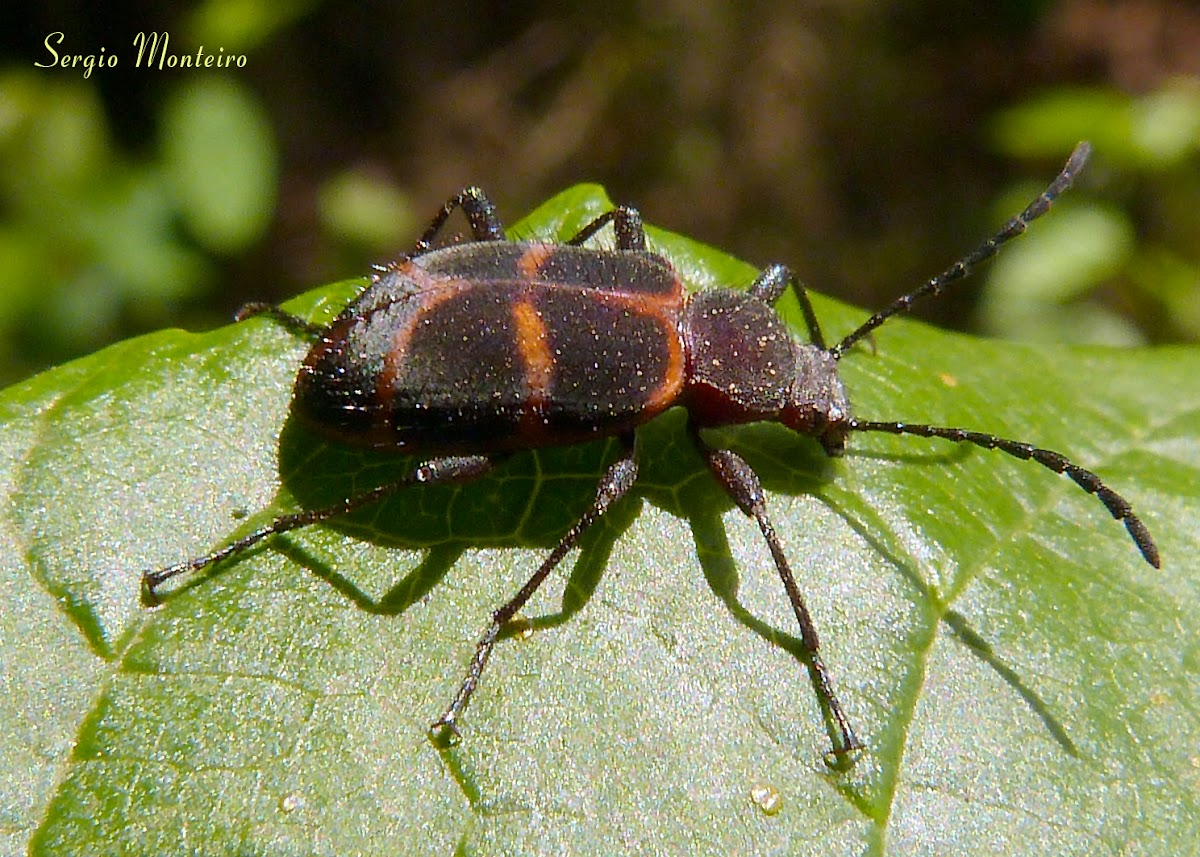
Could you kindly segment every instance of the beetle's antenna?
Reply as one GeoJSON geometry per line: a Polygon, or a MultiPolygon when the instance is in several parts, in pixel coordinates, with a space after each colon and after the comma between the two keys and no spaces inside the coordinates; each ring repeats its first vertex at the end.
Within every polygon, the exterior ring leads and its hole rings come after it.
{"type": "Polygon", "coordinates": [[[1076,146],[1062,170],[1044,191],[1026,207],[1024,211],[1009,220],[998,232],[940,274],[932,278],[915,290],[902,296],[874,315],[829,351],[835,359],[840,358],[851,346],[877,328],[893,315],[908,312],[917,301],[938,296],[951,284],[969,275],[978,265],[994,256],[1005,243],[1023,233],[1031,222],[1048,212],[1056,198],[1069,188],[1089,157],[1091,149],[1090,143],[1083,141],[1076,146]]]}
{"type": "Polygon", "coordinates": [[[1135,544],[1147,562],[1156,568],[1161,568],[1160,556],[1156,545],[1146,526],[1134,513],[1128,501],[1103,483],[1097,474],[1072,464],[1063,454],[985,433],[960,429],[899,422],[881,422],[853,419],[848,422],[848,430],[868,432],[880,432],[942,438],[952,441],[970,443],[986,449],[997,449],[1016,458],[1033,461],[1059,474],[1066,474],[1085,491],[1096,496],[1105,506],[1113,517],[1124,524],[1135,544]]]}

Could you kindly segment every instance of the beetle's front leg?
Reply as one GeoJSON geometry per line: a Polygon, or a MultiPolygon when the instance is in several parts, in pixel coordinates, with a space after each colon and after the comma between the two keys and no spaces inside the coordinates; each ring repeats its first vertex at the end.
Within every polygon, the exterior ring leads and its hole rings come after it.
{"type": "Polygon", "coordinates": [[[800,634],[811,682],[827,725],[833,750],[825,756],[827,765],[835,770],[846,770],[856,762],[862,748],[834,692],[831,678],[821,656],[818,634],[775,530],[766,512],[765,496],[756,473],[742,458],[729,450],[713,448],[703,441],[693,426],[691,433],[696,447],[705,458],[709,468],[727,494],[744,513],[756,520],[774,560],[800,628],[800,634]]]}
{"type": "Polygon", "coordinates": [[[806,289],[804,285],[786,265],[775,264],[769,266],[761,272],[751,285],[749,290],[750,294],[772,305],[780,298],[787,287],[791,287],[799,302],[808,328],[811,343],[822,350],[826,349],[824,338],[806,289]]]}

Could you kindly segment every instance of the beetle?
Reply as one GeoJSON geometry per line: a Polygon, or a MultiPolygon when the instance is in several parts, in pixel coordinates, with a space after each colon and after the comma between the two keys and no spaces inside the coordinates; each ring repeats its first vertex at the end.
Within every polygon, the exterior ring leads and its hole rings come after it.
{"type": "Polygon", "coordinates": [[[688,436],[721,488],[761,531],[798,622],[805,663],[833,746],[824,761],[837,770],[851,766],[863,748],[839,702],[821,652],[817,631],[766,508],[766,498],[754,470],[735,452],[708,444],[704,429],[770,420],[818,441],[829,456],[841,455],[851,432],[878,432],[936,438],[994,449],[1066,475],[1122,522],[1145,560],[1157,568],[1161,558],[1149,531],[1122,496],[1059,453],[969,429],[860,419],[852,415],[837,363],[853,346],[889,319],[963,278],[1046,212],[1084,166],[1091,147],[1081,142],[1046,189],[995,234],[949,268],[875,314],[835,345],[827,345],[804,285],[785,265],[771,265],[744,292],[721,288],[689,293],[667,258],[648,249],[642,219],[634,208],[618,207],[598,216],[564,244],[509,240],[491,203],[479,188],[467,188],[444,203],[410,253],[377,270],[369,285],[325,328],[266,304],[249,304],[237,319],[265,314],[317,338],[296,377],[293,410],[318,432],[347,444],[421,456],[422,462],[397,480],[328,507],[289,514],[207,555],[143,574],[143,588],[149,601],[166,580],[239,554],[268,537],[349,513],[411,486],[468,482],[488,473],[505,453],[617,437],[621,451],[603,473],[592,502],[518,592],[493,613],[456,695],[430,731],[451,741],[501,633],[589,527],[634,486],[638,471],[636,429],[673,406],[686,408],[688,436]],[[807,343],[794,340],[773,305],[789,289],[798,299],[809,335],[807,343]],[[457,209],[465,214],[473,240],[435,248],[434,241],[457,209]],[[615,250],[588,246],[588,241],[610,223],[617,239],[615,250]]]}

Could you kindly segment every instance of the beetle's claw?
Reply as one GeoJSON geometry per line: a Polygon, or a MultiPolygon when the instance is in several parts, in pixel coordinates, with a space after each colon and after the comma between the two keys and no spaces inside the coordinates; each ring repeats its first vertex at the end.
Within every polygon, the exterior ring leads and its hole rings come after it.
{"type": "Polygon", "coordinates": [[[462,736],[452,717],[443,717],[431,725],[429,730],[431,739],[439,748],[445,748],[452,747],[460,743],[462,736]]]}

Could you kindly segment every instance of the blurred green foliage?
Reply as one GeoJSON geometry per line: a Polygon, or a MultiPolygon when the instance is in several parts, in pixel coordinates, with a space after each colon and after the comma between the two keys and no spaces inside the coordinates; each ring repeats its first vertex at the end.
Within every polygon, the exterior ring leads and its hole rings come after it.
{"type": "Polygon", "coordinates": [[[986,273],[922,312],[939,323],[1015,338],[1130,343],[1200,339],[1200,35],[1200,12],[1152,0],[1122,12],[1096,0],[963,6],[948,1],[737,5],[700,0],[681,10],[559,2],[504,8],[466,4],[267,2],[260,0],[213,0],[165,10],[24,8],[0,37],[0,384],[141,331],[171,325],[201,328],[222,324],[245,299],[282,299],[314,283],[359,274],[404,250],[433,209],[465,183],[484,185],[505,215],[525,210],[567,184],[593,179],[658,223],[758,262],[786,261],[816,289],[876,308],[951,262],[1025,204],[1080,138],[1092,139],[1097,152],[1077,190],[986,273]],[[243,68],[151,70],[133,68],[132,37],[150,31],[170,33],[172,53],[216,52],[247,57],[243,68]],[[60,52],[117,56],[118,68],[44,68],[47,34],[63,31],[60,52]]]}
{"type": "Polygon", "coordinates": [[[0,312],[5,356],[12,372],[59,360],[104,344],[131,331],[169,324],[179,303],[204,296],[214,285],[212,259],[239,253],[263,237],[277,203],[276,143],[262,104],[235,81],[193,78],[171,89],[159,115],[160,145],[140,158],[115,146],[96,90],[85,81],[59,81],[18,70],[0,77],[0,103],[5,104],[2,183],[6,217],[0,227],[0,312]]]}
{"type": "MultiPolygon", "coordinates": [[[[1191,341],[1200,340],[1200,258],[1195,241],[1198,223],[1194,209],[1189,215],[1184,198],[1198,193],[1197,156],[1200,152],[1200,80],[1177,78],[1138,98],[1107,89],[1074,87],[1041,93],[999,114],[993,123],[993,138],[1000,151],[1016,156],[1046,156],[1061,151],[1074,140],[1087,137],[1100,149],[1101,181],[1113,185],[1119,178],[1125,189],[1102,198],[1094,194],[1064,201],[1065,210],[999,259],[990,272],[980,310],[981,327],[991,334],[1011,338],[1137,344],[1154,334],[1191,341]]],[[[1008,208],[1019,204],[1020,195],[1004,199],[1008,208]]]]}

